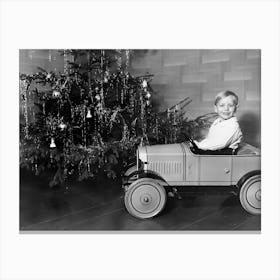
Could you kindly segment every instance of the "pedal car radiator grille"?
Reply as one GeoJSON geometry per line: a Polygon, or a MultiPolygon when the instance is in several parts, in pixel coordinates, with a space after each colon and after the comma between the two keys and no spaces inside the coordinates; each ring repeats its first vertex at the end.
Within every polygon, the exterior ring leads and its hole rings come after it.
{"type": "Polygon", "coordinates": [[[182,169],[182,163],[180,162],[174,161],[168,162],[156,161],[154,162],[150,162],[148,168],[149,169],[155,171],[160,174],[182,174],[183,170],[182,169]]]}

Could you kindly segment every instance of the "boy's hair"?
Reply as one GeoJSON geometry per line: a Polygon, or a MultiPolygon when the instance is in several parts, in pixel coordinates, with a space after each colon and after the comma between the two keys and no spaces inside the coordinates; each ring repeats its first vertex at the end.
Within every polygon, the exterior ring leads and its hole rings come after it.
{"type": "Polygon", "coordinates": [[[230,91],[223,91],[219,93],[218,93],[215,98],[214,105],[218,105],[217,104],[221,99],[226,97],[231,96],[233,97],[233,100],[236,107],[238,104],[238,97],[234,92],[230,91]]]}

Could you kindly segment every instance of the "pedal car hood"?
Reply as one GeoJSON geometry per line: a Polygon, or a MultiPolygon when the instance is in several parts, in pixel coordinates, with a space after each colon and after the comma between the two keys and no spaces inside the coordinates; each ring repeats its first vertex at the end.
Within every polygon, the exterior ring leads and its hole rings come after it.
{"type": "Polygon", "coordinates": [[[150,159],[156,160],[154,159],[159,158],[165,156],[173,156],[182,155],[183,152],[181,144],[163,144],[161,145],[156,145],[140,147],[138,149],[138,155],[140,160],[144,163],[148,163],[150,159]]]}

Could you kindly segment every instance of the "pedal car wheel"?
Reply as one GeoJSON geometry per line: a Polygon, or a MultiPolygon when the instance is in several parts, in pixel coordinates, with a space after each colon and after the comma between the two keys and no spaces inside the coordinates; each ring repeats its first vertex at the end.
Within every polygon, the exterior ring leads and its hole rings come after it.
{"type": "Polygon", "coordinates": [[[124,187],[125,185],[125,190],[127,190],[127,186],[138,179],[138,177],[137,166],[135,165],[127,169],[122,178],[122,183],[124,187]]]}
{"type": "Polygon", "coordinates": [[[166,192],[163,186],[162,186],[156,181],[152,179],[148,178],[142,178],[132,183],[125,194],[125,206],[127,210],[132,216],[143,219],[150,218],[160,213],[163,209],[166,203],[166,192]]]}
{"type": "Polygon", "coordinates": [[[137,165],[133,165],[135,166],[132,166],[126,170],[126,172],[124,174],[125,177],[128,177],[129,176],[136,171],[137,171],[137,165]]]}
{"type": "Polygon", "coordinates": [[[247,179],[242,185],[240,189],[239,196],[240,201],[242,206],[248,213],[252,214],[257,215],[261,214],[261,176],[262,175],[258,174],[247,179]]]}

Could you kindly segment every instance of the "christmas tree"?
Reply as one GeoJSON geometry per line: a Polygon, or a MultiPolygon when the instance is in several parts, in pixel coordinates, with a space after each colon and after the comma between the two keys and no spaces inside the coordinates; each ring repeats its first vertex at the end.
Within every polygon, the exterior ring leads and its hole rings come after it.
{"type": "Polygon", "coordinates": [[[20,127],[20,166],[31,168],[37,174],[47,169],[52,168],[56,170],[54,177],[50,182],[50,186],[63,183],[71,176],[77,176],[79,180],[93,178],[101,171],[106,173],[108,177],[115,178],[130,162],[135,160],[135,151],[139,145],[182,142],[192,133],[197,122],[191,123],[184,119],[183,109],[192,101],[188,97],[165,111],[160,113],[152,105],[152,97],[154,93],[150,83],[154,75],[148,73],[135,77],[129,73],[129,67],[133,51],[129,50],[64,50],[60,52],[64,59],[64,73],[48,72],[38,66],[39,72],[32,75],[20,74],[20,100],[24,113],[24,121],[20,127]],[[27,109],[27,105],[31,96],[34,101],[31,116],[27,109]]]}

